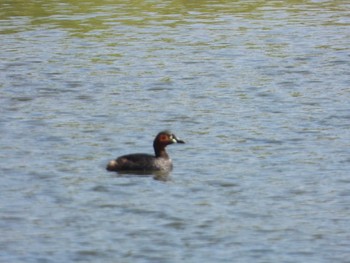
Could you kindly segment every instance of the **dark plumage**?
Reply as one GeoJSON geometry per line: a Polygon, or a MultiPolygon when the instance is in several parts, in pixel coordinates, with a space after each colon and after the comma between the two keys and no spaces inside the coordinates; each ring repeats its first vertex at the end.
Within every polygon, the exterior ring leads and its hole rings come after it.
{"type": "Polygon", "coordinates": [[[126,155],[121,156],[116,159],[109,162],[106,169],[109,171],[145,171],[169,171],[173,169],[172,161],[166,151],[166,146],[170,144],[177,143],[185,143],[169,131],[161,131],[155,138],[153,144],[155,155],[139,153],[126,155]]]}

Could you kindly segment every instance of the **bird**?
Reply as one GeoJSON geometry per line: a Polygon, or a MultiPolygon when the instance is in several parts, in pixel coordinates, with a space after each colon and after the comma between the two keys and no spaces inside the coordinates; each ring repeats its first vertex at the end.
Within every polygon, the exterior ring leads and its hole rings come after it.
{"type": "Polygon", "coordinates": [[[166,146],[172,144],[177,143],[184,144],[185,142],[177,137],[177,136],[170,131],[166,130],[158,133],[153,142],[153,146],[155,154],[154,155],[142,153],[137,153],[124,155],[117,158],[108,162],[106,169],[109,171],[126,172],[134,171],[137,172],[151,172],[155,171],[170,172],[173,167],[172,161],[166,151],[166,146]]]}

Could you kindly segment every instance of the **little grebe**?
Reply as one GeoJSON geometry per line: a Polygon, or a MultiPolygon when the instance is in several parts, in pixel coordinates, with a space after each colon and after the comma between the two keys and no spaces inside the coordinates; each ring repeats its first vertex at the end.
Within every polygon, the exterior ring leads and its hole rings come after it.
{"type": "Polygon", "coordinates": [[[109,171],[169,171],[173,168],[172,161],[166,151],[166,146],[170,144],[177,143],[185,143],[169,131],[161,131],[155,138],[153,144],[155,155],[145,154],[140,153],[132,154],[121,156],[116,159],[109,162],[106,168],[109,171]]]}

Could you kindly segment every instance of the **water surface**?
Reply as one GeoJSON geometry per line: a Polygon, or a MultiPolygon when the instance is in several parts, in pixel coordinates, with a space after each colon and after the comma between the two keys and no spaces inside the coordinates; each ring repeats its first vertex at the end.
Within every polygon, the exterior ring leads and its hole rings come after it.
{"type": "Polygon", "coordinates": [[[32,1],[28,2],[0,0],[0,111],[0,232],[0,262],[233,262],[347,262],[350,255],[350,178],[350,88],[349,68],[350,62],[349,4],[345,1],[227,1],[223,0],[179,1],[61,1],[32,1]],[[174,162],[174,169],[166,180],[141,176],[123,176],[105,171],[106,162],[118,155],[135,152],[152,152],[152,138],[162,129],[170,129],[188,144],[169,146],[169,152],[174,162]]]}

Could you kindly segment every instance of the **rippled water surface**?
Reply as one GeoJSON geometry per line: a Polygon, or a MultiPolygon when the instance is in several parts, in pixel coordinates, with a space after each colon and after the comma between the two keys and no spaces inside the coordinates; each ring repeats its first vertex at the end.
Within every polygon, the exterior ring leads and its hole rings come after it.
{"type": "Polygon", "coordinates": [[[0,262],[349,262],[350,254],[350,40],[350,4],[346,1],[228,1],[222,0],[126,1],[112,0],[90,1],[14,1],[0,0],[0,169],[0,262]],[[159,130],[170,129],[188,143],[168,147],[175,168],[167,178],[131,175],[127,176],[105,171],[106,162],[118,155],[135,152],[152,153],[152,140],[159,130]]]}

